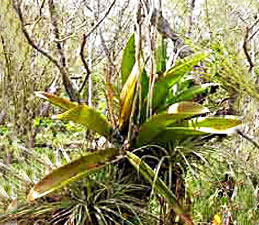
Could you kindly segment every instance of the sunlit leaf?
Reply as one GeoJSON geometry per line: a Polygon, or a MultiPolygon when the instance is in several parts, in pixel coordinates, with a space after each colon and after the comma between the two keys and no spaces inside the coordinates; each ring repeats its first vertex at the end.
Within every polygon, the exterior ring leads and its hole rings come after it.
{"type": "Polygon", "coordinates": [[[176,103],[172,105],[168,108],[168,113],[171,114],[182,114],[193,115],[197,115],[205,113],[208,113],[209,111],[208,109],[200,104],[194,102],[186,101],[182,101],[184,102],[176,103]]]}
{"type": "Polygon", "coordinates": [[[35,92],[35,95],[50,102],[51,103],[63,109],[67,110],[72,108],[78,105],[78,103],[74,102],[69,101],[71,100],[65,99],[60,97],[47,92],[42,92],[39,91],[35,92]]]}
{"type": "Polygon", "coordinates": [[[139,134],[137,138],[137,146],[139,146],[152,142],[152,139],[155,137],[167,127],[172,124],[180,120],[191,117],[195,115],[199,115],[208,112],[208,109],[197,103],[189,102],[180,102],[182,103],[177,103],[169,107],[169,108],[168,112],[159,114],[154,116],[146,122],[140,127],[139,134]]]}
{"type": "Polygon", "coordinates": [[[122,84],[124,85],[128,78],[130,74],[135,63],[135,36],[136,35],[132,34],[129,39],[126,45],[124,50],[123,51],[122,61],[121,66],[121,72],[122,84]]]}
{"type": "Polygon", "coordinates": [[[73,108],[65,112],[65,113],[53,116],[54,119],[67,120],[72,121],[75,123],[77,123],[85,126],[91,130],[96,132],[101,135],[109,138],[110,135],[112,130],[112,126],[111,125],[108,121],[106,117],[96,110],[95,109],[84,104],[80,104],[73,108]]]}
{"type": "Polygon", "coordinates": [[[121,129],[128,120],[131,112],[131,109],[134,97],[136,86],[137,81],[139,73],[137,64],[135,64],[131,72],[131,73],[123,87],[123,88],[120,95],[120,104],[121,106],[120,111],[119,128],[121,129]]]}
{"type": "Polygon", "coordinates": [[[161,195],[167,202],[177,215],[179,215],[182,220],[183,221],[187,224],[193,224],[191,218],[186,212],[181,205],[180,205],[175,196],[172,192],[166,185],[159,177],[155,179],[155,173],[149,165],[147,164],[136,155],[130,152],[127,152],[127,157],[130,162],[140,173],[154,188],[155,192],[161,195]]]}
{"type": "Polygon", "coordinates": [[[76,160],[72,161],[72,162],[52,171],[51,173],[47,175],[34,186],[27,197],[27,201],[31,202],[38,198],[39,198],[63,186],[72,181],[78,180],[89,173],[89,172],[93,172],[101,168],[107,164],[115,160],[119,153],[119,150],[110,148],[111,149],[106,149],[97,151],[83,156],[76,160]]]}
{"type": "Polygon", "coordinates": [[[234,132],[239,128],[242,123],[242,122],[239,117],[235,116],[231,116],[227,115],[229,116],[207,117],[202,117],[194,118],[189,120],[184,123],[177,124],[177,126],[184,126],[191,127],[198,131],[214,134],[230,134],[234,132]]]}

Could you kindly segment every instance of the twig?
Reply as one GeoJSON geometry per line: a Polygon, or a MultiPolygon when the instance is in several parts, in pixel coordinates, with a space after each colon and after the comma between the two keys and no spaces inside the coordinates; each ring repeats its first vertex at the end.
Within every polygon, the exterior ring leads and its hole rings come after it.
{"type": "Polygon", "coordinates": [[[102,32],[100,29],[99,36],[100,34],[101,43],[103,47],[105,53],[110,64],[111,66],[112,64],[113,69],[117,69],[116,68],[111,57],[111,54],[109,50],[108,49],[107,45],[105,43],[104,36],[103,38],[102,32]]]}
{"type": "Polygon", "coordinates": [[[237,131],[238,134],[250,142],[257,148],[259,149],[259,144],[250,137],[245,134],[239,129],[237,131]]]}
{"type": "Polygon", "coordinates": [[[40,6],[39,13],[41,17],[42,15],[42,9],[44,8],[45,2],[47,0],[43,0],[40,6]]]}
{"type": "MultiPolygon", "coordinates": [[[[98,27],[104,20],[108,15],[115,4],[116,0],[114,0],[111,4],[107,10],[104,14],[104,15],[92,28],[89,32],[85,35],[87,39],[90,35],[91,35],[91,32],[92,34],[94,30],[95,31],[98,27]]],[[[76,29],[80,29],[84,26],[86,25],[84,24],[83,24],[76,29]]]]}
{"type": "Polygon", "coordinates": [[[110,65],[107,65],[107,68],[105,70],[105,75],[107,91],[107,97],[106,95],[107,100],[108,110],[109,116],[111,120],[113,127],[117,127],[117,123],[115,118],[114,103],[114,91],[111,80],[112,69],[110,65]]]}
{"type": "Polygon", "coordinates": [[[248,46],[247,48],[248,43],[248,39],[250,28],[248,28],[247,26],[246,31],[243,44],[243,49],[246,56],[247,60],[249,64],[249,72],[251,72],[254,66],[255,66],[253,61],[252,60],[252,59],[248,51],[248,46]]]}
{"type": "Polygon", "coordinates": [[[249,29],[250,32],[257,24],[258,22],[259,24],[259,19],[257,19],[249,29]]]}
{"type": "Polygon", "coordinates": [[[79,93],[81,93],[84,87],[85,86],[88,79],[91,73],[91,72],[85,59],[84,53],[84,49],[86,44],[86,40],[87,38],[85,34],[84,33],[82,42],[81,46],[80,53],[81,60],[83,64],[86,71],[86,75],[84,80],[80,88],[79,89],[79,93]]]}
{"type": "MultiPolygon", "coordinates": [[[[64,50],[62,47],[61,43],[57,42],[56,43],[57,48],[60,58],[60,71],[62,76],[63,84],[67,93],[69,96],[71,101],[78,101],[78,93],[76,90],[76,88],[70,80],[68,70],[66,66],[66,60],[64,50]]],[[[54,34],[56,39],[59,39],[59,33],[58,24],[54,2],[53,0],[48,0],[49,8],[51,23],[54,29],[54,34]]]]}
{"type": "Polygon", "coordinates": [[[76,91],[68,76],[68,72],[65,66],[65,62],[63,57],[63,63],[61,64],[59,63],[57,59],[56,59],[44,50],[38,46],[30,36],[28,32],[25,27],[25,24],[20,5],[16,0],[13,0],[13,7],[17,14],[21,24],[21,28],[24,35],[29,45],[31,45],[35,50],[39,52],[51,61],[59,70],[62,76],[62,78],[63,84],[72,102],[78,100],[76,91]]]}
{"type": "Polygon", "coordinates": [[[34,41],[30,36],[25,27],[25,25],[23,17],[20,6],[15,0],[13,0],[13,7],[17,14],[21,23],[21,25],[22,31],[29,45],[30,45],[36,50],[46,57],[54,64],[59,68],[60,68],[60,66],[58,62],[54,57],[47,53],[47,51],[40,48],[34,41]]]}
{"type": "Polygon", "coordinates": [[[259,32],[259,27],[248,39],[248,41],[252,41],[250,40],[254,38],[253,37],[259,32]]]}
{"type": "Polygon", "coordinates": [[[107,100],[108,110],[109,116],[114,127],[118,126],[117,125],[116,118],[115,120],[114,103],[114,90],[112,85],[111,78],[112,75],[116,69],[116,68],[111,57],[111,54],[107,46],[103,37],[101,29],[100,28],[99,33],[100,37],[102,46],[103,46],[104,51],[108,60],[107,68],[105,68],[105,76],[107,91],[107,100]]]}
{"type": "MultiPolygon", "coordinates": [[[[150,70],[149,83],[148,87],[149,87],[147,99],[146,110],[146,119],[147,119],[152,116],[152,109],[153,101],[152,103],[153,97],[153,91],[155,80],[156,80],[155,69],[154,62],[155,64],[154,45],[153,47],[154,37],[155,39],[154,34],[155,25],[153,22],[152,17],[150,14],[151,11],[154,11],[154,6],[152,5],[149,6],[148,4],[143,1],[142,3],[144,12],[146,17],[149,19],[148,23],[148,27],[149,29],[147,37],[148,37],[149,48],[150,62],[150,70]]],[[[162,13],[161,8],[159,12],[161,15],[162,13]]],[[[156,20],[157,18],[156,16],[154,19],[156,20]]],[[[137,28],[137,23],[136,26],[137,28]]]]}
{"type": "Polygon", "coordinates": [[[7,49],[3,35],[1,33],[0,38],[1,36],[1,42],[3,50],[4,57],[6,62],[5,61],[6,65],[7,71],[9,76],[10,72],[10,57],[8,55],[7,49]]]}

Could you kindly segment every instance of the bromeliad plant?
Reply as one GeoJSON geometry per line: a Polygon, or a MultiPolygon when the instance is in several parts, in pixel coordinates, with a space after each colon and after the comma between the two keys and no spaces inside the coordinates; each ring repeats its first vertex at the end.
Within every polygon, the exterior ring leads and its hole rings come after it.
{"type": "Polygon", "coordinates": [[[135,38],[132,34],[123,52],[121,76],[121,80],[123,86],[120,95],[120,105],[118,123],[116,127],[111,124],[108,119],[94,108],[90,107],[84,103],[73,102],[45,92],[36,92],[37,96],[45,99],[64,110],[64,113],[55,116],[52,118],[63,120],[68,120],[80,124],[106,138],[113,146],[112,148],[102,149],[86,154],[75,160],[53,171],[38,182],[31,190],[28,196],[28,201],[32,202],[36,199],[46,195],[72,181],[77,180],[104,167],[108,164],[114,163],[125,157],[152,186],[154,191],[165,199],[172,210],[187,224],[193,224],[190,215],[181,205],[177,198],[172,191],[150,166],[141,159],[134,151],[153,145],[165,147],[169,144],[191,137],[201,137],[213,134],[228,134],[235,130],[242,122],[234,116],[215,117],[217,116],[209,116],[209,110],[200,104],[191,100],[197,95],[206,92],[208,88],[216,84],[206,84],[188,87],[183,82],[190,73],[194,66],[198,65],[200,61],[204,61],[209,56],[204,52],[196,53],[176,63],[173,67],[168,70],[165,69],[166,56],[164,53],[166,49],[164,45],[157,50],[157,76],[152,75],[148,76],[140,58],[136,57],[135,44],[135,38]]]}

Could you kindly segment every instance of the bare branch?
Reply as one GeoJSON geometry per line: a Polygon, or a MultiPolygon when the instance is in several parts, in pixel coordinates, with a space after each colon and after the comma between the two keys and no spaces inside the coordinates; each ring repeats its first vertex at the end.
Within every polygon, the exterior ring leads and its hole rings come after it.
{"type": "Polygon", "coordinates": [[[46,0],[43,0],[40,6],[39,13],[40,16],[42,16],[42,11],[44,7],[45,3],[46,0]]]}
{"type": "Polygon", "coordinates": [[[45,50],[44,50],[38,46],[35,42],[30,36],[28,32],[25,27],[25,24],[20,5],[17,0],[13,0],[13,7],[17,14],[19,18],[21,24],[21,28],[24,35],[29,45],[31,45],[35,50],[39,52],[51,61],[59,70],[62,76],[63,84],[69,96],[71,101],[76,101],[78,100],[76,91],[71,82],[68,76],[68,72],[64,64],[60,64],[57,59],[56,59],[52,56],[45,50]]]}
{"type": "Polygon", "coordinates": [[[47,51],[40,48],[34,41],[30,36],[28,32],[25,27],[25,24],[21,10],[20,5],[16,0],[13,0],[13,7],[15,10],[19,18],[21,24],[21,28],[24,35],[29,45],[30,45],[36,50],[46,57],[52,62],[59,68],[60,68],[60,66],[58,62],[54,57],[47,53],[47,51]]]}
{"type": "MultiPolygon", "coordinates": [[[[104,20],[108,15],[115,4],[116,0],[114,0],[111,4],[110,6],[104,14],[104,16],[94,25],[93,26],[91,30],[85,35],[87,39],[92,33],[93,33],[104,20]]],[[[62,42],[73,37],[77,37],[77,35],[70,33],[69,35],[61,39],[57,39],[54,41],[58,42],[62,42]]],[[[76,28],[75,27],[75,32],[82,29],[86,24],[87,26],[88,21],[86,21],[84,22],[76,28]]],[[[91,11],[87,5],[86,7],[92,12],[92,9],[91,11]]]]}
{"type": "Polygon", "coordinates": [[[116,68],[111,57],[111,54],[105,42],[104,38],[102,34],[102,32],[100,29],[99,36],[100,34],[101,43],[103,47],[105,53],[110,64],[113,68],[114,71],[116,68]]]}
{"type": "Polygon", "coordinates": [[[259,24],[259,19],[257,19],[252,26],[249,27],[249,31],[251,31],[257,24],[258,22],[259,24]]]}
{"type": "Polygon", "coordinates": [[[84,54],[84,49],[86,44],[86,40],[87,38],[85,34],[83,36],[83,40],[81,45],[80,54],[81,60],[83,64],[86,71],[86,75],[84,80],[79,90],[79,93],[81,93],[83,89],[86,84],[87,81],[91,73],[91,72],[89,68],[87,63],[86,62],[84,54]]]}
{"type": "Polygon", "coordinates": [[[91,34],[92,33],[93,33],[104,20],[108,15],[115,4],[116,0],[113,0],[113,1],[107,10],[104,14],[104,15],[92,28],[89,32],[85,35],[87,39],[91,34]]]}
{"type": "Polygon", "coordinates": [[[248,39],[248,41],[251,41],[255,35],[259,32],[259,27],[248,39]]]}
{"type": "Polygon", "coordinates": [[[246,56],[247,60],[249,64],[249,71],[250,73],[255,65],[254,64],[254,62],[253,62],[248,50],[248,39],[250,28],[249,29],[247,26],[246,31],[243,44],[243,49],[246,56]]]}
{"type": "Polygon", "coordinates": [[[113,127],[117,127],[117,123],[115,118],[114,103],[114,91],[113,86],[111,80],[112,72],[113,72],[111,67],[108,63],[105,69],[105,76],[107,91],[106,95],[108,108],[109,117],[113,126],[113,127]]]}
{"type": "Polygon", "coordinates": [[[251,143],[257,148],[259,149],[259,144],[250,137],[242,132],[239,128],[237,131],[238,134],[247,140],[251,143]]]}
{"type": "MultiPolygon", "coordinates": [[[[54,31],[55,39],[59,40],[60,38],[59,32],[57,19],[55,11],[55,6],[53,0],[49,0],[49,10],[51,19],[51,23],[53,27],[54,31]]],[[[60,42],[56,42],[57,49],[60,56],[61,65],[64,67],[66,66],[66,60],[65,56],[64,51],[60,42]]]]}

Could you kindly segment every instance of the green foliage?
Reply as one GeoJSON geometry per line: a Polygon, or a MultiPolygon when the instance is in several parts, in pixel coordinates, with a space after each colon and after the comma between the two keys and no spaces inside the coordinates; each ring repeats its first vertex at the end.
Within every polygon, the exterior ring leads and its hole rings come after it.
{"type": "Polygon", "coordinates": [[[208,83],[204,84],[190,87],[185,90],[179,91],[180,92],[175,94],[177,95],[173,95],[172,98],[168,99],[166,105],[170,105],[177,102],[184,101],[190,101],[192,100],[198,95],[205,93],[210,87],[217,86],[216,84],[211,83],[208,83]]]}
{"type": "MultiPolygon", "coordinates": [[[[120,154],[121,143],[118,138],[121,134],[114,137],[115,132],[106,118],[94,109],[84,104],[71,103],[67,100],[46,93],[36,94],[46,99],[62,108],[68,110],[64,113],[54,118],[69,120],[81,124],[107,138],[111,140],[111,137],[117,139],[112,141],[120,148],[112,149],[107,149],[86,155],[53,171],[35,185],[26,199],[30,201],[43,196],[72,181],[92,171],[102,168],[105,164],[110,163],[120,154]]],[[[230,130],[240,125],[240,120],[234,116],[230,117],[212,117],[190,118],[210,111],[208,109],[197,103],[183,101],[169,106],[168,111],[153,116],[145,122],[139,128],[139,133],[137,137],[136,146],[139,147],[150,143],[155,144],[160,143],[167,144],[178,139],[182,139],[187,136],[196,136],[205,135],[213,133],[228,134],[230,130]]],[[[133,102],[139,92],[143,95],[147,90],[147,76],[145,70],[140,71],[136,63],[122,89],[120,96],[120,102],[121,106],[119,118],[119,130],[123,129],[130,116],[137,117],[137,111],[132,113],[133,102]],[[136,88],[139,76],[141,85],[143,84],[144,91],[136,88]]],[[[141,161],[138,157],[130,152],[128,148],[123,150],[126,155],[134,167],[138,168],[146,180],[153,184],[154,190],[165,198],[170,206],[179,217],[188,224],[192,224],[192,220],[186,213],[176,199],[172,192],[160,178],[155,178],[155,174],[149,166],[141,161]]],[[[156,82],[157,93],[162,84],[166,84],[167,90],[181,80],[191,69],[195,65],[205,57],[205,53],[200,53],[177,64],[177,66],[166,72],[164,76],[156,82]]],[[[182,98],[190,98],[205,90],[209,85],[195,89],[186,94],[186,89],[182,98]]],[[[129,143],[131,147],[135,143],[129,143]]],[[[140,105],[140,109],[144,106],[140,105]]],[[[166,99],[167,95],[163,97],[166,99]]]]}
{"type": "Polygon", "coordinates": [[[161,73],[165,72],[166,68],[167,56],[167,44],[164,38],[160,35],[159,37],[158,44],[157,48],[155,52],[156,64],[156,73],[161,73]]]}
{"type": "Polygon", "coordinates": [[[152,104],[154,109],[157,109],[163,106],[169,93],[171,87],[172,87],[178,82],[186,75],[192,70],[193,66],[197,65],[198,63],[206,58],[206,54],[204,52],[198,53],[197,53],[184,59],[177,63],[178,64],[167,71],[164,72],[163,77],[162,75],[155,84],[154,86],[152,104]]]}
{"type": "MultiPolygon", "coordinates": [[[[258,140],[257,124],[258,120],[258,62],[257,58],[258,42],[255,38],[258,30],[257,15],[258,4],[253,1],[209,1],[193,7],[183,1],[176,1],[166,5],[164,16],[174,12],[173,21],[169,21],[170,16],[165,19],[171,24],[170,35],[180,38],[173,42],[151,28],[152,34],[144,27],[149,20],[148,7],[143,10],[145,17],[138,18],[141,22],[141,62],[136,62],[135,34],[130,36],[122,53],[121,65],[117,68],[122,42],[129,33],[131,19],[133,3],[122,9],[120,4],[115,4],[117,16],[108,17],[87,39],[85,53],[91,72],[89,86],[84,86],[81,95],[83,103],[88,97],[87,91],[92,91],[92,108],[80,102],[72,102],[57,96],[68,96],[60,87],[57,71],[50,63],[28,45],[20,29],[20,24],[13,9],[11,0],[3,0],[0,10],[1,35],[0,42],[0,123],[4,125],[0,127],[0,221],[4,222],[17,217],[17,224],[28,224],[35,219],[33,223],[56,224],[172,224],[181,222],[192,223],[192,219],[186,215],[191,214],[195,223],[211,223],[215,214],[222,216],[229,212],[236,224],[258,224],[258,218],[258,150],[255,144],[258,140]],[[45,119],[53,113],[60,112],[34,99],[34,90],[48,90],[54,79],[56,83],[55,95],[45,92],[35,92],[38,96],[61,108],[65,113],[53,117],[62,121],[45,119]],[[225,114],[238,114],[244,118],[244,132],[248,133],[246,140],[241,140],[238,135],[223,139],[221,135],[231,134],[241,127],[241,119],[225,114]],[[198,49],[208,49],[209,54],[202,52],[195,53],[182,60],[178,60],[178,50],[183,50],[189,46],[194,52],[198,49]],[[255,68],[249,68],[248,57],[244,52],[244,35],[247,27],[253,28],[249,31],[247,47],[255,68]],[[224,189],[227,174],[235,188],[235,195],[228,197],[228,191],[224,189]],[[176,52],[172,68],[166,71],[167,57],[176,52]],[[110,83],[111,104],[106,104],[107,93],[104,80],[110,83]],[[184,40],[185,47],[178,49],[182,36],[187,33],[191,39],[184,40]],[[219,93],[209,94],[217,84],[219,93]],[[24,202],[31,199],[38,198],[32,205],[24,202]],[[125,157],[129,159],[136,171],[130,167],[125,157]],[[52,192],[65,185],[62,191],[52,192]],[[94,40],[100,40],[103,48],[99,49],[99,41],[94,40]],[[145,179],[139,179],[137,172],[145,179]],[[117,23],[116,28],[110,25],[117,23]]],[[[57,19],[60,37],[51,42],[48,38],[56,36],[50,27],[46,4],[39,10],[38,5],[26,1],[21,6],[24,13],[26,26],[35,44],[59,60],[60,54],[57,43],[64,49],[65,62],[70,76],[79,88],[84,81],[85,70],[78,54],[82,35],[91,28],[88,24],[97,22],[85,14],[85,6],[79,1],[75,2],[73,10],[64,2],[56,3],[57,19]]],[[[98,11],[106,7],[106,3],[98,1],[98,11]]],[[[95,14],[95,4],[88,7],[95,14]]]]}
{"type": "Polygon", "coordinates": [[[84,104],[80,104],[80,105],[74,107],[62,114],[53,116],[53,118],[63,120],[68,120],[81,124],[94,131],[101,135],[109,138],[111,134],[112,130],[112,128],[106,117],[99,112],[93,108],[89,107],[88,106],[84,104]]]}
{"type": "MultiPolygon", "coordinates": [[[[94,109],[84,104],[77,104],[50,94],[41,92],[37,95],[66,110],[64,113],[53,117],[57,119],[68,120],[81,124],[105,137],[118,147],[114,149],[107,149],[88,154],[53,171],[35,185],[26,199],[30,201],[43,196],[72,181],[77,179],[91,171],[95,171],[103,166],[112,162],[117,157],[121,155],[119,149],[122,149],[122,153],[126,155],[133,166],[139,169],[141,173],[148,182],[152,184],[155,191],[166,199],[169,205],[180,218],[188,224],[192,224],[192,220],[183,209],[181,205],[171,191],[159,177],[155,177],[154,171],[146,164],[141,162],[140,158],[130,152],[130,148],[123,149],[120,138],[126,139],[131,131],[132,124],[129,124],[129,128],[123,137],[123,133],[116,134],[116,132],[109,123],[106,117],[102,115],[94,109]]],[[[201,105],[190,101],[183,101],[167,107],[167,111],[159,114],[154,114],[140,126],[136,141],[129,142],[129,147],[137,146],[142,147],[147,144],[162,144],[162,146],[166,146],[172,142],[176,142],[187,137],[193,137],[202,136],[210,134],[227,134],[241,123],[239,119],[235,117],[204,117],[192,118],[198,115],[209,113],[209,110],[201,105]]],[[[162,103],[168,101],[169,90],[179,82],[179,92],[176,96],[175,101],[185,99],[190,100],[200,93],[203,93],[211,84],[206,85],[196,88],[188,89],[188,83],[180,80],[191,71],[193,67],[206,57],[206,53],[197,53],[190,57],[177,63],[173,68],[165,72],[155,84],[154,89],[154,94],[152,98],[153,106],[160,111],[166,106],[162,103]],[[185,91],[180,91],[182,86],[185,91]]],[[[139,68],[137,62],[130,72],[120,94],[120,107],[119,122],[118,126],[119,130],[125,132],[126,124],[131,116],[134,119],[130,122],[135,122],[139,112],[132,107],[136,107],[137,97],[139,93],[141,97],[139,111],[145,107],[145,96],[148,96],[148,77],[144,68],[139,68]]],[[[182,157],[186,160],[185,156],[182,157]]]]}
{"type": "Polygon", "coordinates": [[[194,178],[190,173],[186,176],[189,192],[191,194],[193,203],[193,213],[194,219],[197,223],[206,222],[210,222],[213,220],[213,216],[217,213],[222,216],[227,213],[230,213],[233,221],[238,221],[238,224],[257,224],[259,219],[258,214],[258,209],[256,209],[256,202],[253,191],[251,187],[244,176],[240,174],[231,174],[231,173],[223,162],[216,154],[212,154],[211,164],[209,164],[203,168],[198,177],[194,178]]]}
{"type": "Polygon", "coordinates": [[[132,34],[128,40],[125,47],[123,51],[121,67],[121,76],[122,84],[124,85],[128,78],[130,74],[135,63],[135,34],[132,34]]]}
{"type": "Polygon", "coordinates": [[[162,113],[154,116],[152,118],[148,120],[140,127],[140,131],[137,140],[137,146],[141,146],[148,143],[152,142],[156,137],[159,133],[163,132],[166,128],[177,121],[192,117],[192,116],[202,114],[208,112],[208,110],[200,105],[196,103],[188,102],[183,102],[181,103],[175,103],[177,104],[171,106],[171,110],[169,109],[170,110],[166,113],[162,113]]]}
{"type": "MultiPolygon", "coordinates": [[[[128,159],[131,163],[141,174],[152,186],[156,192],[166,199],[166,200],[176,213],[178,215],[183,216],[185,213],[184,209],[181,207],[177,200],[177,199],[171,191],[161,179],[156,177],[155,172],[143,161],[137,156],[131,152],[127,152],[127,157],[128,159]]],[[[185,216],[189,217],[186,215],[185,215],[185,216]]]]}

